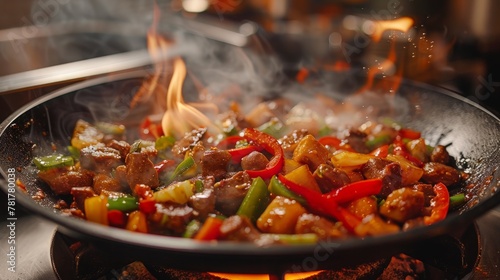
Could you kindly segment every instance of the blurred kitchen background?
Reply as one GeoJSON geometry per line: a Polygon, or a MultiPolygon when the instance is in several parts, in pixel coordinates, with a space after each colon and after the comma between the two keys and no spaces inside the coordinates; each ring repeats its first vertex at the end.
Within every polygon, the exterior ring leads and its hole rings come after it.
{"type": "MultiPolygon", "coordinates": [[[[277,57],[288,75],[302,79],[312,73],[325,72],[341,73],[354,69],[367,73],[372,69],[381,69],[375,74],[385,76],[399,76],[449,89],[483,106],[498,115],[500,100],[500,19],[496,14],[500,9],[500,2],[492,0],[473,1],[467,0],[426,1],[398,0],[375,1],[365,0],[304,1],[292,0],[176,0],[166,1],[158,0],[163,20],[169,22],[180,20],[180,25],[200,34],[244,47],[251,47],[245,39],[256,35],[267,51],[277,57]],[[376,39],[377,23],[397,21],[376,39]],[[410,29],[397,31],[400,19],[411,19],[410,29]],[[202,23],[189,26],[186,22],[202,23]],[[244,24],[250,21],[258,25],[244,24]]],[[[152,21],[154,0],[125,1],[121,0],[96,1],[58,0],[31,0],[15,1],[0,0],[3,10],[0,22],[0,118],[6,118],[11,111],[35,97],[73,81],[147,64],[145,53],[139,52],[146,48],[146,32],[152,21]],[[82,63],[48,71],[31,71],[52,66],[84,61],[94,58],[103,58],[111,56],[116,59],[104,63],[111,67],[96,70],[95,64],[90,65],[82,63]],[[111,55],[124,54],[116,58],[111,55]]]]}

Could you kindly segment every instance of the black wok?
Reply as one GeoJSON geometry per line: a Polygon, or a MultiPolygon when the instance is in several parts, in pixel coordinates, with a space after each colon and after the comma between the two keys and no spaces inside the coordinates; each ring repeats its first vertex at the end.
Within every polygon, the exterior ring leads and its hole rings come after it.
{"type": "MultiPolygon", "coordinates": [[[[451,144],[447,150],[457,161],[457,165],[471,173],[468,183],[475,184],[469,191],[470,201],[443,221],[427,227],[422,227],[393,235],[361,239],[356,238],[340,241],[333,240],[315,245],[277,246],[262,248],[249,244],[221,242],[217,243],[200,243],[187,239],[140,234],[87,222],[79,219],[62,215],[53,206],[57,200],[47,187],[36,180],[36,172],[31,163],[33,155],[51,153],[54,146],[63,151],[68,144],[75,122],[80,118],[91,120],[120,121],[136,126],[140,116],[148,113],[149,107],[129,115],[128,110],[130,101],[143,79],[145,72],[140,71],[90,80],[64,88],[34,101],[18,110],[1,124],[0,147],[0,173],[7,179],[10,173],[26,185],[27,193],[16,190],[16,202],[25,208],[59,225],[59,231],[74,237],[92,241],[105,250],[117,254],[187,269],[248,273],[281,273],[285,271],[302,271],[336,267],[364,262],[408,250],[427,239],[461,230],[471,223],[476,218],[500,202],[499,182],[500,172],[500,120],[482,108],[455,94],[430,86],[404,81],[399,90],[395,104],[405,112],[388,110],[383,113],[407,126],[421,131],[430,144],[451,144]],[[40,201],[32,199],[38,188],[43,189],[48,197],[40,201]]],[[[8,192],[8,186],[2,184],[2,190],[8,192]]]]}

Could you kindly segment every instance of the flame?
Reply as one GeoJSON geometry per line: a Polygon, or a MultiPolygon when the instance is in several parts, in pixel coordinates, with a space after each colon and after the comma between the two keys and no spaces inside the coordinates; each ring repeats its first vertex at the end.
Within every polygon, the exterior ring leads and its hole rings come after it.
{"type": "MultiPolygon", "coordinates": [[[[358,90],[359,93],[375,88],[387,92],[394,94],[398,89],[402,80],[402,68],[401,66],[397,69],[395,74],[389,79],[383,79],[376,85],[374,85],[376,75],[381,74],[387,75],[385,74],[392,72],[396,65],[397,56],[396,51],[396,43],[395,38],[392,38],[390,42],[390,46],[387,58],[375,67],[370,67],[367,74],[367,79],[365,85],[358,90]]],[[[375,29],[372,35],[373,42],[379,42],[384,32],[390,30],[396,30],[406,32],[410,29],[414,21],[408,17],[403,17],[394,20],[376,21],[374,23],[375,29]]]]}
{"type": "MultiPolygon", "coordinates": [[[[153,21],[147,35],[147,45],[149,53],[154,62],[154,73],[149,79],[145,80],[131,102],[131,109],[144,100],[148,100],[152,97],[156,98],[155,103],[155,107],[152,112],[154,120],[159,114],[161,117],[161,126],[164,134],[168,136],[173,136],[179,138],[183,136],[194,129],[205,127],[212,131],[217,129],[215,125],[201,112],[193,106],[184,101],[182,89],[187,72],[186,66],[182,58],[167,59],[169,50],[174,43],[159,34],[157,28],[160,16],[160,9],[155,1],[154,10],[153,21]]],[[[199,108],[214,108],[209,104],[199,104],[199,108]]]]}
{"type": "MultiPolygon", "coordinates": [[[[160,17],[160,10],[156,2],[154,2],[153,19],[152,25],[150,27],[147,34],[147,49],[154,63],[154,72],[152,76],[143,82],[140,88],[131,101],[130,107],[133,108],[137,106],[137,104],[144,100],[148,100],[153,96],[158,99],[154,104],[161,104],[160,100],[166,91],[165,87],[168,83],[168,78],[171,67],[171,63],[164,59],[169,49],[173,43],[165,38],[159,35],[157,29],[160,17]]],[[[159,114],[165,109],[160,106],[156,106],[153,113],[159,114]]]]}
{"type": "Polygon", "coordinates": [[[201,112],[194,107],[184,102],[182,91],[183,82],[187,72],[185,62],[180,58],[176,58],[174,61],[174,72],[170,84],[168,88],[166,102],[167,106],[161,122],[162,128],[165,135],[171,135],[177,137],[181,137],[186,133],[191,131],[196,128],[204,127],[213,129],[215,128],[211,121],[201,112]]]}
{"type": "Polygon", "coordinates": [[[391,20],[386,20],[374,21],[374,31],[372,35],[372,39],[376,42],[379,42],[384,32],[390,30],[396,30],[404,32],[407,32],[412,26],[414,22],[412,18],[406,17],[402,17],[397,19],[391,20]]]}
{"type": "MultiPolygon", "coordinates": [[[[210,272],[208,273],[212,275],[223,279],[234,280],[267,280],[276,279],[271,276],[266,274],[240,274],[222,273],[218,273],[210,272]]],[[[296,280],[303,279],[314,276],[322,272],[322,270],[320,271],[305,272],[295,273],[289,273],[285,274],[283,279],[286,280],[296,280]]]]}

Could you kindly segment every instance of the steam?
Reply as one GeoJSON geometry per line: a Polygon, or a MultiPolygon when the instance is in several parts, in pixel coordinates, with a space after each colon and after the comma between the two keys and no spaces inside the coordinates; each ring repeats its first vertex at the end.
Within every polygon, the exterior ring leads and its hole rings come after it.
{"type": "MultiPolygon", "coordinates": [[[[284,74],[282,65],[277,57],[266,44],[266,38],[257,34],[250,38],[251,44],[246,47],[239,47],[219,42],[194,34],[172,19],[175,15],[167,9],[168,1],[158,1],[162,15],[158,27],[159,33],[171,39],[173,43],[169,48],[168,54],[160,59],[168,61],[181,56],[186,63],[187,75],[182,91],[185,102],[196,106],[203,102],[213,104],[222,111],[227,110],[230,105],[230,100],[239,103],[243,112],[249,112],[261,102],[280,95],[285,95],[298,105],[290,115],[281,115],[283,121],[306,114],[329,126],[353,126],[388,111],[399,114],[406,114],[407,104],[395,95],[385,96],[368,91],[345,99],[346,94],[338,91],[338,83],[344,78],[336,77],[316,80],[311,83],[298,84],[284,74]],[[310,108],[306,112],[300,108],[310,108]]],[[[154,1],[122,1],[118,0],[100,1],[53,0],[55,4],[49,9],[46,1],[40,0],[33,5],[33,19],[39,18],[38,25],[58,23],[68,21],[86,24],[93,22],[111,22],[112,29],[98,30],[100,25],[86,25],[95,28],[63,41],[55,39],[52,44],[63,49],[58,59],[63,60],[79,59],[86,56],[97,56],[108,53],[119,52],[146,47],[146,34],[153,20],[154,1]],[[47,20],[39,16],[42,11],[48,15],[47,20]],[[94,33],[100,33],[96,40],[94,33]]],[[[140,88],[140,84],[128,83],[123,84],[117,83],[109,88],[103,87],[80,90],[74,100],[89,109],[91,118],[95,120],[122,122],[134,125],[147,115],[158,113],[159,100],[165,100],[164,98],[144,100],[140,108],[131,110],[128,106],[140,88]],[[121,92],[107,97],[99,93],[100,90],[121,92]]],[[[202,111],[211,119],[218,112],[213,111],[202,111]]],[[[167,66],[163,71],[172,71],[167,66]]]]}

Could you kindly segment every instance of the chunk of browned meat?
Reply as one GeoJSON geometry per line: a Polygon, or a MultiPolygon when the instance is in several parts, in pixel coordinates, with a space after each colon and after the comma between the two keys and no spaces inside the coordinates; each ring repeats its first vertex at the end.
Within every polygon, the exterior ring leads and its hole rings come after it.
{"type": "Polygon", "coordinates": [[[266,168],[266,166],[269,162],[269,161],[265,155],[259,152],[255,151],[253,152],[252,152],[248,155],[242,158],[241,162],[241,166],[243,170],[261,170],[266,168]]]}
{"type": "Polygon", "coordinates": [[[436,195],[434,191],[433,187],[431,184],[427,184],[419,183],[420,184],[416,184],[411,187],[415,190],[422,192],[424,195],[425,203],[425,207],[429,207],[431,203],[431,201],[435,196],[436,195]]]}
{"type": "Polygon", "coordinates": [[[295,226],[295,233],[299,234],[310,233],[314,233],[322,240],[326,240],[330,238],[339,238],[345,235],[334,223],[327,219],[313,214],[308,213],[304,213],[299,217],[295,226]]]}
{"type": "Polygon", "coordinates": [[[98,173],[109,173],[115,168],[123,163],[120,152],[114,148],[108,147],[100,143],[100,144],[89,146],[81,149],[80,154],[80,163],[82,168],[94,171],[98,173]]]}
{"type": "Polygon", "coordinates": [[[206,132],[207,128],[200,128],[198,129],[192,130],[191,132],[187,133],[186,134],[183,138],[176,142],[172,148],[172,152],[174,156],[176,156],[180,158],[184,158],[186,152],[190,150],[197,142],[201,140],[206,132]]]}
{"type": "Polygon", "coordinates": [[[287,153],[293,153],[299,141],[306,136],[310,134],[307,129],[301,129],[299,130],[295,130],[288,134],[282,137],[279,141],[280,142],[284,152],[287,153]]]}
{"type": "Polygon", "coordinates": [[[242,216],[234,215],[224,220],[221,226],[220,230],[222,238],[226,240],[237,241],[250,241],[252,242],[260,238],[261,233],[256,229],[252,223],[246,216],[242,216]]]}
{"type": "Polygon", "coordinates": [[[209,213],[214,213],[216,200],[215,195],[213,189],[204,189],[202,192],[196,193],[189,198],[188,205],[194,209],[197,213],[197,217],[202,220],[206,219],[209,213]]]}
{"type": "Polygon", "coordinates": [[[107,143],[107,146],[116,150],[119,151],[122,161],[124,162],[127,155],[130,151],[130,147],[131,147],[129,143],[125,141],[119,141],[114,139],[107,143]]]}
{"type": "Polygon", "coordinates": [[[94,190],[97,194],[101,194],[103,191],[112,192],[121,192],[125,191],[124,187],[121,185],[119,180],[110,176],[106,174],[101,173],[95,175],[93,181],[93,186],[94,190]]]}
{"type": "Polygon", "coordinates": [[[129,153],[126,159],[126,179],[132,191],[136,184],[144,184],[149,186],[154,189],[160,184],[157,172],[147,154],[134,152],[135,153],[129,153]]]}
{"type": "Polygon", "coordinates": [[[423,168],[424,172],[421,179],[427,183],[433,184],[442,183],[447,186],[451,186],[460,182],[461,177],[459,172],[455,168],[440,163],[434,162],[430,162],[425,164],[423,168]]]}
{"type": "Polygon", "coordinates": [[[221,233],[221,238],[225,240],[235,241],[239,241],[252,242],[260,246],[264,246],[279,243],[278,241],[270,236],[261,234],[247,217],[243,216],[234,215],[224,220],[222,224],[220,229],[221,233]]]}
{"type": "Polygon", "coordinates": [[[351,131],[350,129],[348,134],[345,138],[346,143],[357,152],[360,153],[369,153],[370,149],[366,146],[367,136],[366,134],[358,130],[352,129],[351,131]]]}
{"type": "Polygon", "coordinates": [[[432,151],[431,156],[430,154],[430,159],[432,162],[443,163],[441,164],[446,164],[449,162],[450,158],[449,154],[446,149],[446,147],[441,145],[437,145],[432,151]]]}
{"type": "Polygon", "coordinates": [[[84,206],[84,202],[86,198],[92,197],[96,195],[92,187],[75,187],[71,188],[70,193],[73,197],[73,202],[76,206],[76,207],[82,211],[85,211],[84,206]]]}
{"type": "Polygon", "coordinates": [[[236,213],[246,194],[250,186],[252,181],[246,172],[241,171],[237,173],[230,178],[221,180],[221,181],[215,184],[214,188],[216,199],[216,209],[226,216],[230,216],[236,213]]]}
{"type": "Polygon", "coordinates": [[[293,153],[293,160],[303,164],[307,164],[311,170],[315,170],[320,164],[324,163],[328,160],[329,156],[329,151],[311,135],[307,135],[301,139],[297,145],[293,153]]]}
{"type": "MultiPolygon", "coordinates": [[[[117,167],[116,168],[114,174],[114,178],[118,180],[122,186],[128,186],[127,177],[127,169],[125,165],[121,165],[117,167]]],[[[132,190],[134,187],[135,186],[131,186],[132,190]]]]}
{"type": "Polygon", "coordinates": [[[176,235],[181,235],[185,231],[187,223],[192,219],[193,213],[193,209],[185,204],[182,205],[170,203],[161,204],[157,203],[156,206],[156,212],[150,216],[150,221],[152,221],[152,226],[158,228],[159,230],[166,229],[176,235]]]}
{"type": "Polygon", "coordinates": [[[226,150],[211,149],[213,150],[208,150],[204,152],[202,159],[201,157],[201,162],[202,176],[212,176],[219,180],[225,176],[227,172],[228,166],[232,158],[230,153],[226,150]]]}
{"type": "Polygon", "coordinates": [[[327,164],[320,164],[317,169],[313,173],[314,177],[323,193],[326,193],[343,186],[352,182],[346,172],[327,164]]]}
{"type": "Polygon", "coordinates": [[[405,187],[394,191],[388,195],[385,201],[380,207],[380,214],[391,220],[401,223],[403,223],[408,220],[415,218],[421,215],[423,211],[425,202],[424,194],[411,188],[407,188],[405,187]]]}
{"type": "Polygon", "coordinates": [[[43,181],[49,185],[49,186],[56,195],[70,194],[72,187],[83,187],[92,186],[94,173],[88,170],[82,170],[76,171],[70,170],[63,168],[55,168],[44,171],[40,171],[37,176],[43,181]]]}
{"type": "Polygon", "coordinates": [[[382,179],[383,184],[381,192],[378,195],[385,198],[389,194],[396,189],[400,188],[402,183],[402,179],[401,168],[399,164],[394,162],[379,158],[371,158],[367,163],[362,166],[362,172],[364,177],[368,179],[373,179],[378,178],[382,179]]]}

